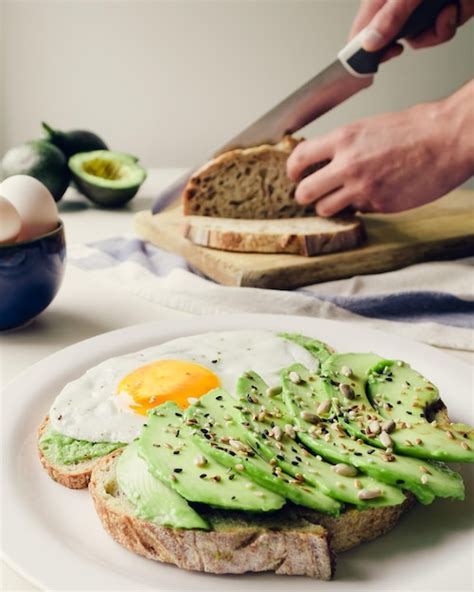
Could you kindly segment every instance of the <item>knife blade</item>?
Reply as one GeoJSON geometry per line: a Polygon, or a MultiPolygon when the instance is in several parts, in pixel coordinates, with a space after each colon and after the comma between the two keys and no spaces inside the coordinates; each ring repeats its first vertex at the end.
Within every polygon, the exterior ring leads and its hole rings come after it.
{"type": "MultiPolygon", "coordinates": [[[[387,46],[377,52],[368,52],[361,47],[366,33],[365,28],[349,42],[339,53],[335,61],[250,125],[215,152],[214,156],[236,148],[242,148],[269,143],[273,144],[279,142],[284,135],[294,133],[360,91],[371,86],[381,60],[388,47],[396,41],[405,37],[414,36],[433,26],[439,13],[448,5],[455,4],[459,10],[459,0],[424,0],[412,14],[399,33],[387,46]]],[[[171,203],[182,193],[193,171],[197,170],[200,166],[194,167],[161,192],[157,197],[152,210],[153,215],[171,203]]]]}

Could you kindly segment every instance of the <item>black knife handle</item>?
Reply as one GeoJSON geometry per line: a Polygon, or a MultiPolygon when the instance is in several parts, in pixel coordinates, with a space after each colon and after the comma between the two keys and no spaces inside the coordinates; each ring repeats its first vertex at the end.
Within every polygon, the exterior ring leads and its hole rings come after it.
{"type": "Polygon", "coordinates": [[[415,36],[433,27],[441,11],[448,5],[456,5],[459,17],[460,7],[459,0],[424,0],[413,12],[399,33],[394,37],[390,43],[380,50],[373,52],[369,52],[363,49],[362,46],[365,30],[361,31],[338,55],[339,59],[352,74],[360,77],[371,76],[377,72],[382,57],[390,46],[399,40],[408,37],[415,36]]]}

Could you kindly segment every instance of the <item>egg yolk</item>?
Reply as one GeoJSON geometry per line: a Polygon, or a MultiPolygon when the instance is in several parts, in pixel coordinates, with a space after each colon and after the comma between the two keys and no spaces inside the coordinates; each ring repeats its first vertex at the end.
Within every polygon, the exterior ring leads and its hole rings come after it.
{"type": "Polygon", "coordinates": [[[148,410],[170,400],[175,402],[183,409],[189,405],[188,398],[198,398],[215,388],[219,387],[221,383],[218,377],[206,367],[191,362],[168,359],[154,362],[138,368],[123,378],[118,386],[117,393],[125,392],[133,401],[128,407],[138,413],[145,415],[148,410]]]}

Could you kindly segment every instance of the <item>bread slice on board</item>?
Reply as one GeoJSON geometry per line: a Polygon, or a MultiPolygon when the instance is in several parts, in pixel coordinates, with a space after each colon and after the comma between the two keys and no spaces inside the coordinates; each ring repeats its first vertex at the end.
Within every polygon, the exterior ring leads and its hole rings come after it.
{"type": "MultiPolygon", "coordinates": [[[[276,145],[263,145],[251,148],[231,150],[216,157],[193,174],[183,192],[182,197],[184,214],[227,218],[256,219],[290,218],[314,214],[314,206],[301,206],[294,199],[296,184],[287,177],[286,170],[286,160],[299,141],[289,136],[276,145]]],[[[311,168],[313,171],[327,163],[321,163],[311,168]]]]}
{"type": "Polygon", "coordinates": [[[290,505],[282,510],[266,515],[253,515],[243,512],[217,510],[205,507],[198,510],[214,529],[210,531],[174,529],[137,518],[131,505],[117,485],[115,467],[122,450],[117,450],[99,460],[94,467],[89,486],[96,510],[105,529],[115,541],[137,554],[162,562],[174,564],[184,569],[221,574],[238,574],[249,572],[273,571],[278,574],[291,575],[303,575],[324,580],[330,579],[334,572],[334,555],[384,534],[395,526],[401,516],[414,502],[411,496],[400,506],[375,508],[363,511],[350,509],[337,518],[322,515],[314,511],[290,505]]]}
{"type": "Polygon", "coordinates": [[[53,480],[66,487],[72,489],[82,489],[87,488],[90,478],[92,470],[98,459],[96,458],[73,464],[55,464],[50,462],[45,456],[39,444],[42,437],[48,430],[50,423],[47,415],[38,429],[37,446],[38,452],[41,464],[53,480]]]}
{"type": "Polygon", "coordinates": [[[361,244],[365,237],[364,226],[360,219],[355,217],[343,217],[335,219],[327,219],[314,216],[305,218],[290,218],[266,220],[241,220],[229,218],[216,218],[205,216],[184,216],[183,233],[193,244],[227,251],[269,253],[281,253],[311,256],[351,249],[361,244]]]}

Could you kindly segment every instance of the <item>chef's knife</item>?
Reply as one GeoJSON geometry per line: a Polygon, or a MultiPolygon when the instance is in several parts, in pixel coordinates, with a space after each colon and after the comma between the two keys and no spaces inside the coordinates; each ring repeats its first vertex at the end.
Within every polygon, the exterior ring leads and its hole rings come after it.
{"type": "MultiPolygon", "coordinates": [[[[456,5],[459,13],[459,0],[424,0],[411,15],[398,35],[384,48],[375,52],[368,52],[361,47],[365,36],[365,29],[352,39],[338,54],[338,59],[253,123],[217,151],[216,155],[235,148],[254,146],[269,143],[277,143],[286,134],[294,133],[361,90],[371,86],[382,57],[388,48],[399,39],[417,35],[433,26],[441,10],[451,4],[456,5]]],[[[168,205],[181,194],[191,174],[186,173],[158,195],[152,211],[156,213],[168,205]]]]}

